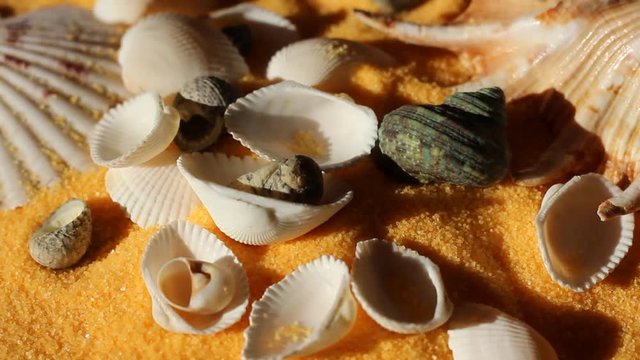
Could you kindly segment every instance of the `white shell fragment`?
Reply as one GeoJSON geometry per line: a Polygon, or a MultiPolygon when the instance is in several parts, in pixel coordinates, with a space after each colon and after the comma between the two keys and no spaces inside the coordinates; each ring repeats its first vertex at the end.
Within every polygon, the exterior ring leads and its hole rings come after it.
{"type": "Polygon", "coordinates": [[[133,98],[124,103],[117,106],[108,111],[96,126],[89,140],[91,157],[96,164],[112,168],[123,167],[140,164],[151,159],[166,149],[177,134],[180,120],[178,112],[170,106],[164,104],[162,99],[159,95],[152,93],[144,93],[133,98]]]}
{"type": "Polygon", "coordinates": [[[279,282],[267,288],[261,299],[253,304],[249,326],[245,332],[245,345],[242,355],[244,359],[280,359],[290,356],[302,356],[314,353],[335,343],[350,331],[355,321],[356,313],[355,301],[349,290],[349,272],[345,263],[330,256],[323,256],[300,267],[279,282]]]}
{"type": "Polygon", "coordinates": [[[598,214],[601,220],[609,220],[617,216],[633,213],[640,210],[640,177],[637,177],[622,193],[600,204],[598,208],[598,214]]]}
{"type": "Polygon", "coordinates": [[[114,24],[121,23],[132,24],[143,15],[152,0],[97,0],[94,5],[93,12],[96,18],[106,23],[114,24]]]}
{"type": "Polygon", "coordinates": [[[175,14],[165,14],[150,15],[137,23],[128,30],[123,37],[118,59],[121,66],[123,79],[128,90],[137,93],[147,91],[156,92],[163,96],[179,91],[186,82],[203,75],[214,75],[233,83],[248,73],[248,67],[237,50],[221,32],[209,26],[206,21],[175,14]]]}
{"type": "Polygon", "coordinates": [[[382,240],[373,239],[359,242],[356,247],[356,257],[352,272],[352,291],[365,311],[380,325],[388,330],[400,333],[417,333],[429,331],[443,325],[449,318],[453,310],[453,305],[447,295],[438,266],[427,258],[410,249],[382,240]]]}
{"type": "Polygon", "coordinates": [[[105,183],[106,189],[111,199],[125,209],[129,218],[135,223],[142,227],[147,227],[166,224],[170,222],[187,218],[191,212],[200,202],[188,183],[177,169],[176,164],[180,152],[174,149],[168,149],[151,160],[142,164],[124,168],[113,168],[108,170],[105,176],[105,183]]]}
{"type": "Polygon", "coordinates": [[[241,175],[254,171],[265,165],[267,161],[250,158],[229,157],[223,154],[201,153],[183,154],[178,161],[178,167],[208,211],[215,223],[226,235],[239,242],[251,245],[264,245],[280,241],[286,241],[305,234],[326,221],[346,205],[353,198],[353,193],[345,184],[329,174],[324,174],[324,193],[318,205],[295,203],[257,195],[228,186],[241,175]]]}
{"type": "Polygon", "coordinates": [[[354,66],[364,63],[382,67],[388,67],[397,64],[392,56],[372,46],[357,42],[339,39],[321,38],[313,38],[299,41],[282,49],[275,54],[269,62],[267,69],[267,78],[290,80],[309,86],[314,86],[325,82],[342,81],[349,78],[350,73],[354,66]]]}
{"type": "Polygon", "coordinates": [[[142,272],[144,281],[152,301],[152,314],[156,323],[168,331],[193,334],[209,334],[221,331],[236,323],[243,315],[248,304],[249,289],[248,280],[242,265],[231,251],[213,234],[201,227],[184,221],[178,221],[163,227],[151,237],[142,257],[142,272]]]}
{"type": "Polygon", "coordinates": [[[238,100],[229,106],[225,115],[225,125],[234,138],[260,156],[269,160],[278,160],[300,154],[313,158],[323,170],[328,170],[343,167],[370,153],[377,138],[377,119],[373,111],[367,107],[358,105],[345,99],[290,81],[287,81],[261,88],[238,100]]]}
{"type": "Polygon", "coordinates": [[[536,226],[539,245],[545,266],[554,281],[574,291],[585,291],[606,277],[612,272],[629,250],[633,240],[634,218],[631,213],[605,222],[601,221],[596,212],[600,203],[606,199],[620,194],[621,190],[602,175],[592,173],[574,177],[564,185],[558,184],[551,187],[544,196],[540,210],[536,218],[536,226]]]}
{"type": "Polygon", "coordinates": [[[530,360],[557,360],[558,358],[552,346],[534,329],[522,322],[498,310],[488,306],[479,304],[465,304],[456,308],[449,322],[448,338],[448,344],[453,353],[453,360],[486,360],[507,359],[530,360]]]}

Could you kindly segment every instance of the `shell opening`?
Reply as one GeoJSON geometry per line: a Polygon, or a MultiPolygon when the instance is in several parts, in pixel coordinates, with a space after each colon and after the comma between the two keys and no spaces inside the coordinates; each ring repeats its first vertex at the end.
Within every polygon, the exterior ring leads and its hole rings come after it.
{"type": "Polygon", "coordinates": [[[79,200],[74,199],[66,203],[53,213],[50,218],[46,220],[42,227],[41,232],[44,233],[49,233],[55,231],[60,228],[70,223],[76,219],[84,211],[85,207],[85,203],[79,200]]]}

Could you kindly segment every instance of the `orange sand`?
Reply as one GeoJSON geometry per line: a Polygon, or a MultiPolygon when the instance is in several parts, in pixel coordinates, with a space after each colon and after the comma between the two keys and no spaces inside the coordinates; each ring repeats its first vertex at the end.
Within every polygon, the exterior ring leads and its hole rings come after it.
{"type": "MultiPolygon", "coordinates": [[[[251,302],[259,298],[266,288],[302,264],[328,253],[352,264],[356,242],[374,237],[396,241],[429,257],[439,265],[449,294],[455,304],[471,301],[492,305],[529,323],[551,342],[562,359],[635,359],[640,352],[640,318],[637,314],[640,289],[638,245],[634,245],[620,267],[606,280],[585,294],[573,293],[552,282],[544,269],[537,246],[533,223],[544,189],[519,187],[508,181],[489,189],[468,189],[450,185],[414,186],[397,183],[384,176],[370,159],[365,159],[339,174],[355,188],[355,199],[327,223],[297,240],[272,246],[252,247],[234,242],[219,231],[203,207],[196,210],[189,219],[212,230],[233,250],[245,267],[251,282],[251,302]]],[[[248,310],[240,322],[224,332],[210,336],[177,335],[162,330],[151,318],[150,300],[140,274],[140,256],[153,229],[142,229],[132,224],[104,191],[104,168],[81,174],[69,172],[57,187],[38,192],[28,206],[0,214],[0,238],[3,244],[0,272],[0,355],[5,358],[151,358],[238,359],[244,342],[242,332],[248,326],[248,310]],[[71,269],[55,272],[38,266],[28,255],[27,244],[29,235],[56,207],[71,197],[86,199],[94,215],[94,241],[80,264],[71,269]]],[[[363,26],[348,13],[345,6],[375,9],[368,0],[264,0],[256,2],[293,19],[305,37],[320,35],[365,40],[393,53],[403,65],[391,70],[364,68],[354,73],[350,87],[330,90],[347,92],[360,103],[372,106],[379,116],[404,103],[439,102],[446,93],[441,87],[463,80],[469,75],[458,63],[455,56],[445,51],[398,44],[363,26]]],[[[445,326],[423,335],[401,335],[385,331],[359,309],[356,326],[344,340],[310,358],[321,359],[450,359],[445,326]]],[[[428,22],[439,22],[460,10],[462,1],[433,0],[409,16],[428,22]]],[[[58,1],[14,1],[4,2],[20,12],[58,1]]],[[[239,144],[227,139],[215,149],[235,153],[244,152],[239,144]]],[[[262,81],[257,78],[250,88],[262,81]]]]}

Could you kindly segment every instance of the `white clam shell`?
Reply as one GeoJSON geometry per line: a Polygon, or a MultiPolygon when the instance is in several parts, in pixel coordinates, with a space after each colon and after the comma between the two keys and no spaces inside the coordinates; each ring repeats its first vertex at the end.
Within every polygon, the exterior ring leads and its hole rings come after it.
{"type": "Polygon", "coordinates": [[[152,301],[152,312],[154,320],[163,328],[173,332],[195,334],[209,334],[221,331],[236,323],[243,315],[248,304],[249,287],[247,278],[242,265],[231,251],[213,234],[201,227],[191,223],[181,221],[168,224],[162,228],[151,237],[142,257],[142,273],[144,281],[152,301]],[[181,257],[189,258],[215,264],[226,269],[235,286],[235,294],[229,303],[219,312],[212,314],[185,313],[175,309],[166,301],[157,285],[160,270],[168,262],[181,257]]]}
{"type": "Polygon", "coordinates": [[[250,319],[250,324],[245,333],[245,345],[242,355],[244,359],[281,359],[288,356],[304,356],[320,350],[338,341],[350,331],[355,321],[356,313],[355,301],[349,290],[349,272],[345,263],[330,256],[322,256],[317,259],[300,267],[280,281],[267,289],[260,300],[253,303],[250,319]]]}
{"type": "Polygon", "coordinates": [[[178,167],[206,208],[216,224],[225,234],[239,242],[252,245],[264,245],[276,242],[289,240],[305,234],[326,221],[348,203],[353,198],[353,193],[345,184],[329,174],[324,174],[324,194],[319,205],[313,205],[289,202],[249,193],[227,186],[234,180],[241,175],[254,171],[268,162],[248,157],[241,158],[209,153],[194,153],[192,154],[183,154],[178,161],[178,167]]]}
{"type": "Polygon", "coordinates": [[[368,315],[384,328],[399,333],[417,333],[424,332],[437,328],[447,321],[453,311],[453,305],[448,297],[437,265],[427,258],[410,249],[382,240],[373,239],[359,242],[356,247],[356,257],[352,272],[352,288],[354,294],[368,315]]]}
{"type": "Polygon", "coordinates": [[[456,308],[449,322],[448,338],[448,344],[453,353],[453,360],[486,360],[507,359],[530,360],[556,360],[557,356],[552,346],[534,329],[522,322],[498,310],[488,306],[479,304],[465,304],[456,308]]]}
{"type": "Polygon", "coordinates": [[[286,81],[277,84],[261,88],[236,101],[228,107],[225,116],[225,125],[234,138],[260,156],[269,160],[277,160],[300,154],[313,158],[324,171],[347,166],[357,159],[370,153],[377,138],[377,119],[373,111],[367,107],[361,106],[342,98],[294,82],[286,81]]]}
{"type": "Polygon", "coordinates": [[[129,90],[136,93],[147,91],[157,92],[164,96],[168,94],[178,92],[186,82],[200,76],[215,75],[233,83],[248,73],[248,67],[238,51],[220,31],[208,26],[206,21],[173,14],[156,14],[144,18],[129,29],[123,37],[118,59],[121,66],[124,83],[129,90]]]}
{"type": "Polygon", "coordinates": [[[634,218],[631,213],[605,222],[601,221],[597,214],[598,205],[604,200],[622,193],[620,189],[602,175],[592,173],[574,177],[564,185],[558,184],[551,187],[544,196],[540,210],[536,218],[536,226],[539,245],[545,266],[552,278],[561,285],[575,291],[584,291],[602,280],[612,272],[629,250],[633,240],[634,218]]]}
{"type": "Polygon", "coordinates": [[[309,86],[315,86],[327,81],[331,81],[348,79],[353,66],[364,63],[385,67],[395,65],[395,61],[392,56],[370,45],[347,40],[324,38],[312,38],[296,42],[278,51],[270,60],[267,69],[267,79],[276,79],[291,80],[309,86]]]}
{"type": "Polygon", "coordinates": [[[106,23],[123,23],[130,24],[134,22],[143,15],[152,0],[97,0],[94,5],[93,9],[93,13],[96,18],[106,23]]]}
{"type": "Polygon", "coordinates": [[[185,219],[195,207],[201,203],[187,182],[177,169],[176,164],[180,152],[174,149],[168,149],[153,159],[143,164],[124,168],[113,168],[108,170],[105,177],[105,183],[106,189],[112,200],[123,207],[132,221],[142,227],[146,227],[165,224],[177,220],[185,219]]]}
{"type": "Polygon", "coordinates": [[[107,112],[96,126],[89,140],[91,157],[96,164],[112,168],[126,167],[143,163],[153,158],[166,149],[171,143],[178,131],[180,120],[180,115],[173,107],[164,104],[162,99],[159,95],[152,93],[143,93],[113,108],[107,112]]]}

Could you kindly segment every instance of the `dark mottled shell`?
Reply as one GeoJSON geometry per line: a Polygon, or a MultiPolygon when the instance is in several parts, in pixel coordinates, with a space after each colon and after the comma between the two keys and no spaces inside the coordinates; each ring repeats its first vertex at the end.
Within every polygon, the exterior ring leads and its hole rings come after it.
{"type": "Polygon", "coordinates": [[[397,163],[403,170],[423,183],[440,182],[472,186],[487,186],[498,182],[507,174],[509,159],[508,143],[506,138],[505,99],[503,91],[496,87],[482,89],[476,92],[461,92],[448,97],[442,105],[403,106],[386,115],[383,120],[379,132],[380,149],[397,163]]]}
{"type": "Polygon", "coordinates": [[[247,55],[251,48],[252,37],[251,30],[249,26],[245,24],[240,25],[236,25],[224,27],[220,30],[225,34],[225,36],[229,39],[242,55],[247,55]]]}

